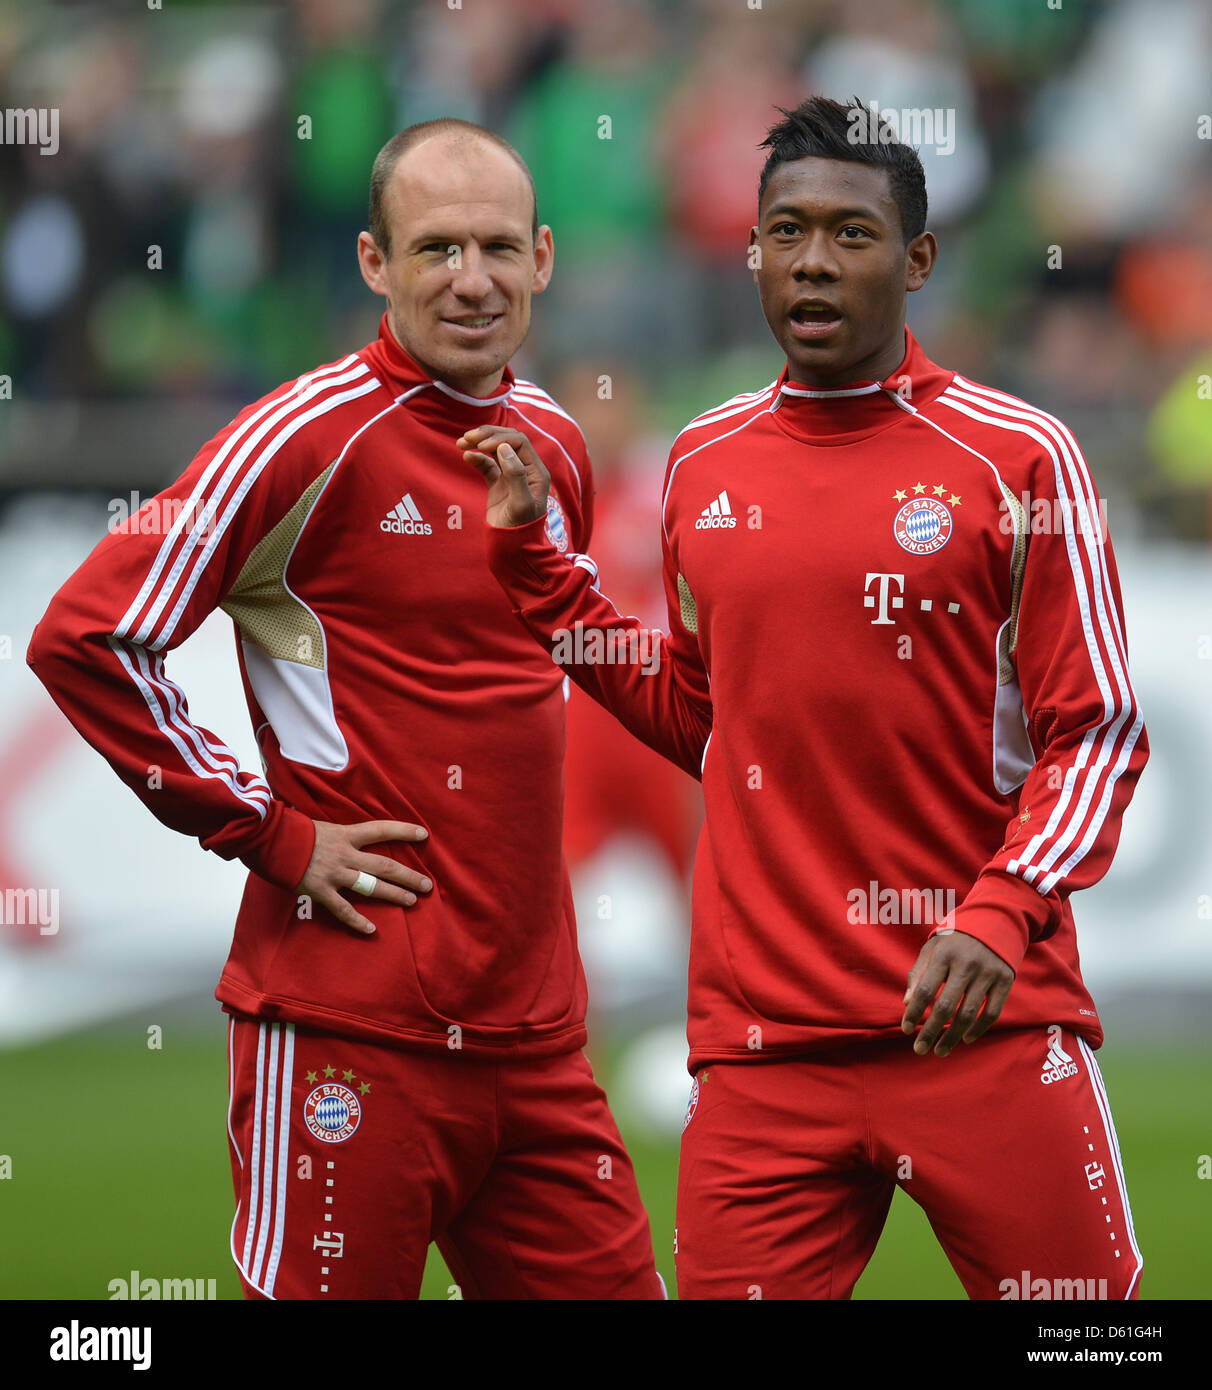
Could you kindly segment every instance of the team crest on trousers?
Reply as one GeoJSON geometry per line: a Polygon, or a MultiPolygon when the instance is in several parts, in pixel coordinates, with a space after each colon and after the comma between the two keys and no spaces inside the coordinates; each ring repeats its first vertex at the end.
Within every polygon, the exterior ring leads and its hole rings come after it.
{"type": "Polygon", "coordinates": [[[308,1129],[313,1136],[325,1143],[339,1143],[351,1137],[357,1129],[362,1115],[360,1098],[346,1086],[328,1082],[315,1087],[306,1098],[303,1109],[303,1118],[308,1129]]]}
{"type": "Polygon", "coordinates": [[[894,536],[900,546],[912,554],[927,555],[940,550],[950,539],[953,527],[953,516],[948,504],[959,506],[961,499],[954,493],[949,494],[944,485],[938,484],[928,490],[925,484],[917,483],[912,490],[919,495],[909,496],[909,489],[897,489],[893,499],[903,503],[893,520],[894,536]]]}

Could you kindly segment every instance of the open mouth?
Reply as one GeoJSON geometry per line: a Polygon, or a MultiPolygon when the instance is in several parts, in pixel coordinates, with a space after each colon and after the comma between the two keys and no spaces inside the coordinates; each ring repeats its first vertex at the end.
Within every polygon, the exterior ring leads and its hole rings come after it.
{"type": "Polygon", "coordinates": [[[789,316],[793,331],[797,337],[804,339],[822,338],[828,336],[838,328],[842,321],[842,316],[834,306],[821,302],[805,302],[795,306],[789,316]]]}

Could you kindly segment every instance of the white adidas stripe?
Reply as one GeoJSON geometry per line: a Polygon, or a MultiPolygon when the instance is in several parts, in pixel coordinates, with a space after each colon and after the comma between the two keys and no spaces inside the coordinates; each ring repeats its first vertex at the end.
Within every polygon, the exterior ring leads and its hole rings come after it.
{"type": "Polygon", "coordinates": [[[1094,630],[1090,608],[1091,586],[1086,582],[1072,528],[1066,528],[1066,545],[1093,672],[1104,700],[1104,718],[1096,728],[1087,732],[1046,825],[1007,867],[1046,895],[1089,851],[1106,816],[1115,784],[1128,762],[1143,725],[1121,659],[1122,628],[1111,592],[1104,559],[1073,455],[1081,456],[1074,440],[1071,454],[1059,423],[1033,409],[1003,403],[1013,398],[996,398],[983,387],[980,395],[950,387],[939,398],[941,403],[985,423],[1033,437],[1052,456],[1058,497],[1066,507],[1072,506],[1064,475],[1074,484],[1080,504],[1081,528],[1090,565],[1095,611],[1119,692],[1113,696],[1094,630]],[[1034,883],[1069,847],[1083,825],[1096,790],[1118,747],[1120,756],[1110,770],[1102,797],[1083,839],[1059,868],[1034,883]],[[1056,833],[1080,779],[1082,786],[1074,808],[1062,832],[1056,833]],[[1123,732],[1130,713],[1137,715],[1126,737],[1123,732]],[[1088,763],[1097,738],[1099,747],[1093,764],[1088,763]],[[1038,864],[1033,862],[1043,846],[1049,846],[1038,864]],[[1107,610],[1115,615],[1112,626],[1107,610]]]}
{"type": "Polygon", "coordinates": [[[235,1233],[241,1211],[238,1204],[231,1240],[233,1259],[247,1283],[271,1300],[285,1236],[285,1214],[289,1168],[290,1097],[293,1078],[294,1024],[262,1023],[258,1027],[257,1075],[254,1105],[253,1141],[249,1161],[251,1185],[242,1260],[235,1252],[235,1233]],[[281,1078],[278,1074],[279,1055],[282,1060],[281,1078]]]}
{"type": "Polygon", "coordinates": [[[551,396],[533,383],[517,381],[511,399],[520,399],[529,404],[559,415],[581,430],[575,419],[556,403],[551,396]]]}
{"type": "MultiPolygon", "coordinates": [[[[1069,530],[1066,542],[1092,667],[1104,701],[1104,721],[1086,735],[1073,766],[1068,770],[1062,791],[1048,824],[1032,838],[1022,855],[1008,866],[1013,873],[1024,867],[1023,880],[1033,883],[1042,868],[1047,870],[1080,829],[1104,767],[1109,760],[1132,705],[1131,692],[1120,661],[1114,635],[1108,625],[1103,597],[1113,610],[1099,546],[1091,533],[1084,536],[1092,574],[1098,578],[1093,595],[1119,694],[1113,695],[1094,631],[1089,602],[1090,592],[1078,557],[1076,536],[1069,530]],[[1065,833],[1056,839],[1041,865],[1033,866],[1030,861],[1061,822],[1082,772],[1089,766],[1090,753],[1101,733],[1099,755],[1084,777],[1082,791],[1065,833]]],[[[1058,497],[1066,504],[1071,500],[1063,482],[1058,454],[1034,426],[1043,422],[1025,412],[1014,412],[1021,418],[1029,421],[1029,425],[1017,425],[1001,418],[983,414],[967,402],[973,399],[961,392],[952,400],[950,387],[940,399],[954,409],[996,426],[1028,434],[1046,447],[1053,458],[1057,476],[1058,497]]],[[[1102,822],[1109,799],[1106,795],[1086,840],[1087,849],[1102,822]]],[[[1139,727],[1131,735],[1127,756],[1139,735],[1139,727]]],[[[1122,766],[1114,772],[1108,788],[1112,790],[1122,766]]],[[[1081,857],[1083,850],[1069,863],[1069,867],[1081,857]]],[[[1055,884],[1058,874],[1045,881],[1055,884]]],[[[1041,893],[1051,889],[1041,886],[1041,893]]]]}
{"type": "Polygon", "coordinates": [[[214,512],[208,500],[205,510],[201,505],[215,477],[225,468],[229,457],[264,418],[284,406],[293,409],[312,396],[332,386],[337,380],[345,381],[370,370],[362,364],[352,374],[338,375],[357,361],[356,355],[350,355],[339,363],[302,376],[286,394],[270,400],[232,432],[206,468],[177,516],[133,602],[115,629],[115,636],[131,637],[131,627],[156,589],[191,515],[199,519],[193,530],[209,525],[214,512]]]}
{"type": "Polygon", "coordinates": [[[186,696],[179,686],[167,676],[162,655],[157,653],[151,661],[152,675],[158,686],[168,692],[170,703],[170,716],[177,726],[190,732],[191,737],[196,737],[216,767],[228,766],[237,774],[240,770],[237,755],[223,743],[212,743],[205,731],[192,724],[187,717],[187,705],[186,696]]]}
{"type": "Polygon", "coordinates": [[[254,1283],[248,1271],[252,1256],[257,1216],[259,1212],[259,1197],[261,1173],[262,1111],[265,1081],[264,1063],[265,1059],[266,1026],[263,1022],[259,1027],[252,1145],[249,1160],[251,1183],[243,1256],[240,1268],[250,1283],[254,1283]]]}
{"type": "Polygon", "coordinates": [[[773,383],[760,391],[751,393],[742,393],[719,406],[694,418],[679,432],[679,436],[687,431],[712,424],[764,403],[774,395],[773,383]]]}
{"type": "Polygon", "coordinates": [[[122,643],[110,636],[109,644],[141,693],[158,729],[170,740],[190,770],[200,777],[219,779],[239,798],[256,809],[261,819],[267,814],[271,793],[267,783],[255,776],[248,787],[240,786],[231,767],[217,765],[202,749],[200,732],[191,724],[171,716],[171,699],[165,691],[165,701],[170,711],[168,718],[155,689],[158,685],[148,665],[148,654],[143,648],[122,643]],[[186,737],[193,746],[192,752],[186,737]]]}
{"type": "Polygon", "coordinates": [[[280,1039],[280,1026],[274,1023],[270,1028],[268,1065],[266,1076],[266,1101],[263,1113],[264,1125],[261,1146],[262,1169],[260,1186],[261,1200],[257,1223],[258,1236],[251,1267],[252,1282],[259,1286],[275,1196],[275,1164],[277,1137],[276,1123],[279,1101],[277,1074],[280,1039]]]}
{"type": "Polygon", "coordinates": [[[278,1142],[276,1159],[277,1185],[274,1208],[273,1229],[268,1262],[264,1271],[263,1286],[267,1296],[272,1297],[285,1236],[287,1185],[289,1170],[289,1139],[293,1074],[294,1024],[286,1024],[285,1029],[282,1075],[279,1106],[280,1110],[278,1142]]]}
{"type": "MultiPolygon", "coordinates": [[[[1063,422],[1044,411],[1006,393],[968,381],[957,373],[948,391],[967,392],[988,402],[991,408],[999,406],[1008,415],[1019,413],[1034,417],[1057,438],[1065,455],[1067,465],[1071,465],[1076,471],[1081,494],[1082,512],[1091,533],[1097,538],[1101,532],[1095,520],[1098,514],[1093,479],[1088,466],[1073,434],[1063,422]]],[[[1111,615],[1122,644],[1124,636],[1118,613],[1112,604],[1111,615]]]]}
{"type": "Polygon", "coordinates": [[[1078,1047],[1087,1065],[1087,1072],[1102,1121],[1112,1161],[1116,1183],[1126,1224],[1126,1234],[1136,1262],[1136,1268],[1128,1284],[1125,1294],[1125,1301],[1130,1298],[1143,1268],[1143,1259],[1136,1240],[1130,1205],[1118,1142],[1111,1114],[1110,1106],[1101,1073],[1092,1050],[1082,1037],[1077,1036],[1078,1047]]]}
{"type": "MultiPolygon", "coordinates": [[[[241,479],[219,522],[213,529],[169,617],[156,638],[147,644],[160,649],[170,641],[177,623],[210,559],[247,494],[278,450],[304,425],[342,404],[378,389],[381,384],[372,376],[368,381],[334,396],[326,397],[306,412],[289,420],[267,445],[241,479]]],[[[161,607],[172,591],[174,580],[161,589],[157,602],[161,607]]],[[[239,464],[233,463],[229,478],[223,485],[223,491],[239,470],[239,464]]]]}
{"type": "Polygon", "coordinates": [[[145,648],[133,648],[144,674],[157,690],[163,692],[167,701],[169,718],[175,727],[185,733],[204,761],[221,774],[230,776],[229,783],[239,796],[245,794],[263,802],[267,810],[271,799],[271,793],[267,781],[258,774],[246,774],[250,779],[247,787],[239,783],[240,768],[236,754],[224,745],[212,743],[201,730],[188,719],[185,693],[165,675],[162,655],[155,654],[149,668],[144,659],[148,655],[145,648]]]}

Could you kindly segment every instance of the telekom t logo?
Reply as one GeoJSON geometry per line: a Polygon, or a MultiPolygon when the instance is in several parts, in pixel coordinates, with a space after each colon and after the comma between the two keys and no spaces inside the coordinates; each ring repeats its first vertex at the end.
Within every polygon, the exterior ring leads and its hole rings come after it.
{"type": "MultiPolygon", "coordinates": [[[[872,625],[893,625],[894,621],[889,615],[889,593],[890,583],[894,581],[897,587],[898,593],[891,596],[890,605],[892,609],[902,609],[904,602],[903,597],[899,596],[904,591],[904,574],[873,573],[866,574],[865,591],[870,590],[873,582],[878,580],[878,616],[872,620],[872,625]]],[[[866,591],[863,606],[870,608],[877,606],[877,595],[866,591]]]]}

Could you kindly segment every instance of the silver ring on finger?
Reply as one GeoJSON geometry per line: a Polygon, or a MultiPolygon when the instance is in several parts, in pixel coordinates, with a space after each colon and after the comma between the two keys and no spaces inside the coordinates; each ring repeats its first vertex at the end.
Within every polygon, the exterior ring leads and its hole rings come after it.
{"type": "Polygon", "coordinates": [[[375,877],[364,872],[359,872],[357,878],[351,886],[351,890],[365,896],[373,895],[379,880],[375,877]]]}

